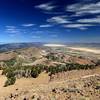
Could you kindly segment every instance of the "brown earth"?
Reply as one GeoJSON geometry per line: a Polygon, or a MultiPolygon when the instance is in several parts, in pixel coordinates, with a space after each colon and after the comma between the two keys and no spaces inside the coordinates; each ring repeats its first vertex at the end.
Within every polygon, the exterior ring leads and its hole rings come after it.
{"type": "Polygon", "coordinates": [[[16,57],[16,53],[12,52],[8,52],[4,53],[0,53],[0,61],[4,61],[12,59],[16,57]]]}
{"type": "MultiPolygon", "coordinates": [[[[47,99],[39,99],[42,100],[51,100],[50,98],[57,95],[57,98],[60,97],[60,99],[54,99],[57,100],[65,100],[66,97],[65,93],[63,93],[61,89],[62,88],[66,88],[68,86],[68,82],[69,83],[73,85],[73,83],[76,79],[77,81],[78,79],[77,84],[80,84],[78,87],[77,85],[78,89],[80,85],[84,84],[85,84],[83,80],[82,82],[82,79],[86,79],[86,83],[87,81],[88,83],[87,79],[90,77],[99,76],[100,74],[100,67],[97,68],[92,70],[83,71],[85,70],[76,71],[78,70],[76,70],[68,72],[66,72],[66,78],[64,75],[60,74],[59,77],[60,78],[56,78],[52,81],[49,80],[50,78],[45,72],[40,74],[38,78],[35,79],[31,78],[25,78],[17,79],[16,83],[13,85],[7,87],[3,87],[5,80],[6,82],[6,77],[1,75],[0,73],[0,100],[6,100],[3,98],[10,98],[14,96],[15,99],[6,99],[9,100],[25,100],[22,98],[27,98],[28,95],[28,98],[32,97],[34,95],[37,97],[39,97],[39,95],[44,97],[47,99]],[[57,88],[56,92],[61,92],[60,94],[58,93],[56,95],[55,90],[52,89],[56,89],[57,88]],[[50,91],[53,91],[53,94],[52,92],[50,91]],[[49,98],[49,99],[46,98],[50,97],[49,98]],[[62,94],[62,98],[61,96],[62,94]],[[81,84],[80,83],[81,81],[81,84]]],[[[68,92],[69,95],[66,96],[68,96],[72,95],[72,97],[74,97],[75,93],[73,94],[72,92],[71,94],[68,92]]],[[[98,100],[96,99],[87,99],[90,100],[98,100]]],[[[81,99],[74,99],[76,100],[80,100],[81,99]]],[[[32,100],[32,99],[26,99],[28,100],[32,100]]],[[[96,91],[97,95],[99,94],[96,91]]],[[[34,99],[33,100],[37,100],[38,99],[34,99]]],[[[80,96],[81,95],[77,94],[78,95],[80,96]]],[[[88,100],[86,99],[85,99],[83,100],[88,100]]],[[[86,92],[85,89],[84,91],[86,92]]],[[[67,99],[66,100],[70,100],[68,99],[67,99]]],[[[0,72],[2,72],[1,70],[0,72]]],[[[86,90],[88,90],[87,88],[86,90]]],[[[83,95],[82,97],[84,97],[83,95]]],[[[96,97],[95,95],[94,97],[96,97]]],[[[75,100],[73,99],[71,99],[73,100],[75,100]]]]}

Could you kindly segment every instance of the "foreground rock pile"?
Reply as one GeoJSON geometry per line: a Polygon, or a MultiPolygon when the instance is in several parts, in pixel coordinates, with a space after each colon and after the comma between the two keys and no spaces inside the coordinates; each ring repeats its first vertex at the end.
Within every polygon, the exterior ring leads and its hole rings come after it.
{"type": "Polygon", "coordinates": [[[15,93],[11,93],[8,97],[3,98],[0,100],[100,100],[100,75],[89,75],[91,76],[86,76],[79,79],[73,80],[69,80],[53,82],[50,83],[37,86],[33,86],[28,89],[29,90],[23,90],[17,89],[16,88],[15,93]]]}

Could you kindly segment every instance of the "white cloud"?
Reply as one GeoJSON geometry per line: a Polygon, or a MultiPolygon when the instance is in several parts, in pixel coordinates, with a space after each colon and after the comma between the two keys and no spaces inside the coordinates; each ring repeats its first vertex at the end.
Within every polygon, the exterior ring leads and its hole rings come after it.
{"type": "Polygon", "coordinates": [[[100,17],[96,17],[98,18],[95,18],[83,19],[78,20],[78,22],[85,23],[96,23],[100,24],[100,17]]]}
{"type": "Polygon", "coordinates": [[[67,24],[69,25],[64,25],[64,27],[69,28],[75,28],[83,30],[87,29],[87,27],[92,26],[94,25],[88,24],[67,24]]]}
{"type": "Polygon", "coordinates": [[[55,16],[49,19],[47,19],[47,22],[57,23],[58,24],[71,23],[71,22],[66,19],[65,16],[55,16]]]}
{"type": "Polygon", "coordinates": [[[44,24],[46,25],[41,25],[39,26],[44,28],[47,27],[52,27],[52,25],[48,24],[44,24]]]}
{"type": "Polygon", "coordinates": [[[36,25],[34,24],[22,24],[22,26],[26,27],[30,27],[36,25]]]}
{"type": "Polygon", "coordinates": [[[52,5],[52,3],[43,3],[45,4],[41,4],[34,7],[42,10],[50,11],[52,10],[57,6],[52,5]]]}
{"type": "Polygon", "coordinates": [[[14,34],[19,33],[20,33],[20,30],[14,26],[6,26],[5,32],[9,33],[13,33],[11,34],[15,33],[14,34]]]}
{"type": "Polygon", "coordinates": [[[66,11],[76,12],[75,13],[74,17],[75,16],[77,16],[87,14],[99,14],[100,12],[100,2],[96,2],[98,3],[88,3],[90,4],[83,3],[79,3],[67,6],[66,11]]]}

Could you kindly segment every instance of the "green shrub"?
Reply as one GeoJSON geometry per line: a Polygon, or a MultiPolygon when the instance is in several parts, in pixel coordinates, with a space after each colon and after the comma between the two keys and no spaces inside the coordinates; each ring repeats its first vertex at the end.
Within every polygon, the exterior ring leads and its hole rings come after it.
{"type": "Polygon", "coordinates": [[[12,60],[4,61],[8,67],[11,66],[13,66],[15,64],[16,60],[17,59],[10,59],[12,60]]]}
{"type": "Polygon", "coordinates": [[[38,77],[39,74],[37,69],[33,68],[31,70],[31,76],[34,78],[38,77]]]}
{"type": "Polygon", "coordinates": [[[6,74],[14,71],[14,68],[12,67],[6,67],[4,68],[3,69],[2,75],[3,74],[4,75],[8,75],[6,74]]]}
{"type": "Polygon", "coordinates": [[[12,68],[8,68],[10,69],[7,69],[5,73],[6,73],[7,81],[5,83],[4,87],[6,87],[10,85],[13,85],[15,83],[16,79],[15,75],[12,68]]]}
{"type": "Polygon", "coordinates": [[[8,77],[6,78],[10,78],[15,76],[14,72],[13,71],[9,71],[6,76],[8,77]]]}
{"type": "Polygon", "coordinates": [[[84,70],[96,68],[95,67],[94,65],[83,65],[75,63],[66,63],[65,65],[61,65],[61,64],[54,66],[48,66],[50,67],[46,69],[46,72],[50,74],[50,75],[60,72],[69,71],[73,70],[77,70],[84,69],[84,70]]]}
{"type": "Polygon", "coordinates": [[[15,77],[10,77],[10,79],[9,77],[5,83],[4,87],[6,87],[10,85],[13,85],[15,83],[16,79],[15,77]]]}

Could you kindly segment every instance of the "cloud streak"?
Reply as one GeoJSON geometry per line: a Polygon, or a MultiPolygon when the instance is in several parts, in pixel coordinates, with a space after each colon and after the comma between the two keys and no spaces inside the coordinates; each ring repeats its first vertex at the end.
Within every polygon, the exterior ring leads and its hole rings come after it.
{"type": "Polygon", "coordinates": [[[78,3],[70,5],[66,7],[66,11],[73,12],[75,12],[75,15],[73,16],[79,16],[87,14],[100,14],[100,2],[96,2],[98,3],[88,3],[90,4],[82,3],[78,3]]]}
{"type": "Polygon", "coordinates": [[[20,30],[14,26],[6,26],[5,32],[14,34],[19,33],[20,33],[20,30]]]}
{"type": "Polygon", "coordinates": [[[72,23],[65,18],[67,16],[55,16],[49,19],[47,19],[47,23],[48,22],[59,24],[72,23]]]}
{"type": "Polygon", "coordinates": [[[69,28],[75,28],[83,30],[88,29],[86,28],[94,25],[91,24],[68,24],[70,25],[65,25],[62,27],[69,28]]]}
{"type": "Polygon", "coordinates": [[[30,24],[32,23],[28,24],[22,24],[23,27],[31,27],[35,25],[36,24],[30,24]]]}
{"type": "Polygon", "coordinates": [[[36,8],[47,11],[51,11],[55,8],[57,7],[55,6],[51,3],[43,3],[45,4],[41,4],[34,7],[36,8]]]}
{"type": "Polygon", "coordinates": [[[50,23],[50,26],[49,24],[45,25],[41,25],[39,26],[43,28],[47,27],[51,27],[53,25],[57,25],[59,24],[61,26],[66,26],[68,28],[84,29],[88,29],[91,26],[96,26],[96,24],[100,24],[100,17],[96,17],[97,14],[100,15],[100,1],[95,1],[95,2],[93,1],[92,3],[92,0],[85,0],[84,2],[80,0],[80,2],[69,5],[68,4],[65,10],[65,11],[60,12],[62,11],[60,11],[56,12],[56,9],[59,8],[59,5],[54,5],[52,2],[41,4],[34,7],[42,10],[43,10],[45,14],[51,14],[55,16],[52,17],[47,19],[46,22],[50,23]],[[84,18],[80,18],[78,17],[83,17],[84,15],[84,18]],[[91,16],[90,15],[94,15],[95,13],[95,16],[91,16]],[[58,14],[56,17],[55,14],[58,14]],[[69,15],[66,13],[70,13],[69,15]],[[87,17],[88,16],[89,16],[91,17],[88,17],[88,20],[87,17]]]}
{"type": "Polygon", "coordinates": [[[52,27],[52,25],[48,24],[43,24],[45,25],[40,25],[41,29],[42,28],[52,27]]]}
{"type": "Polygon", "coordinates": [[[100,17],[96,17],[98,18],[94,18],[84,19],[79,19],[78,22],[83,23],[95,23],[100,24],[100,17]]]}

